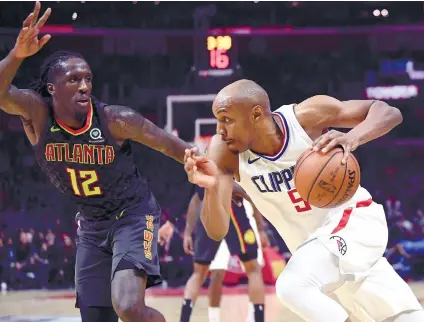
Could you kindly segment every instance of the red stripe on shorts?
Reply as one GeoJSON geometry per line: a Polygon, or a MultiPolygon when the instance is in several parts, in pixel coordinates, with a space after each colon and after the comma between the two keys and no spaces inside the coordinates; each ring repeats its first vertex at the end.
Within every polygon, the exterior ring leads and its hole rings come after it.
{"type": "MultiPolygon", "coordinates": [[[[350,218],[351,214],[353,210],[353,207],[349,207],[344,210],[342,217],[339,223],[335,229],[333,230],[331,234],[334,234],[346,227],[347,224],[350,218]]],[[[371,198],[370,199],[362,201],[357,202],[356,204],[356,208],[365,207],[367,207],[371,205],[373,201],[371,198]]]]}

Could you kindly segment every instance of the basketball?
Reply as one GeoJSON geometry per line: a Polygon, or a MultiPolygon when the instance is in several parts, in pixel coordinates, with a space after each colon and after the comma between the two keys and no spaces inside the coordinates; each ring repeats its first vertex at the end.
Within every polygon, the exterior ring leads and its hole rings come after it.
{"type": "Polygon", "coordinates": [[[343,204],[351,199],[359,187],[360,181],[360,168],[358,162],[354,156],[350,154],[345,165],[341,163],[344,152],[342,148],[336,148],[324,154],[319,151],[308,150],[301,155],[297,161],[294,173],[294,180],[296,188],[301,197],[307,202],[312,205],[319,208],[333,208],[343,204]]]}

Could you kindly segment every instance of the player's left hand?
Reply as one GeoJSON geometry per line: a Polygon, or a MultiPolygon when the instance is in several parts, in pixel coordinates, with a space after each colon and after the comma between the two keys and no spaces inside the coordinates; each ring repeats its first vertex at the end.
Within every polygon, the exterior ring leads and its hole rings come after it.
{"type": "MultiPolygon", "coordinates": [[[[250,198],[244,190],[235,182],[234,183],[232,195],[232,200],[238,207],[242,207],[243,203],[243,199],[245,199],[251,202],[250,198]]],[[[194,160],[201,160],[205,161],[208,159],[204,156],[201,156],[199,152],[197,147],[192,147],[194,148],[188,149],[185,152],[184,161],[185,165],[189,159],[194,160]],[[200,158],[195,158],[198,157],[200,158]]],[[[186,166],[186,172],[187,170],[188,166],[187,168],[186,166]]]]}
{"type": "Polygon", "coordinates": [[[332,130],[322,135],[312,143],[312,148],[315,152],[321,150],[324,154],[336,147],[341,146],[344,151],[343,159],[342,160],[342,164],[346,164],[350,152],[354,151],[359,145],[359,139],[353,136],[348,133],[344,133],[336,130],[332,130]]]}
{"type": "Polygon", "coordinates": [[[264,248],[268,247],[270,244],[269,239],[267,233],[263,230],[262,230],[258,231],[258,232],[261,244],[261,247],[264,248]]]}

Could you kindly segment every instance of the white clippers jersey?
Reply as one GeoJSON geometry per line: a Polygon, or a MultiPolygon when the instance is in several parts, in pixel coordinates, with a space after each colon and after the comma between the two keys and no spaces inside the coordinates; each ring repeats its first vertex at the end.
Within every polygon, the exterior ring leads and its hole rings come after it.
{"type": "MultiPolygon", "coordinates": [[[[239,164],[240,184],[250,197],[260,211],[278,231],[291,252],[292,252],[313,233],[327,221],[328,209],[322,209],[311,206],[301,199],[294,185],[294,166],[299,156],[306,150],[311,147],[312,141],[297,120],[294,111],[294,104],[282,106],[273,113],[274,119],[280,127],[284,134],[283,148],[274,156],[259,155],[249,150],[239,154],[239,164]]],[[[359,187],[358,191],[348,203],[341,206],[343,209],[359,200],[370,199],[369,193],[364,189],[359,187]]]]}

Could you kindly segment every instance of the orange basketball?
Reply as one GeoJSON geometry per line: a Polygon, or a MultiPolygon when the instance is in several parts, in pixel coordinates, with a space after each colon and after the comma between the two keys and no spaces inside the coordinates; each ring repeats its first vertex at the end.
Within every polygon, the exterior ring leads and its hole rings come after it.
{"type": "Polygon", "coordinates": [[[294,180],[296,188],[301,197],[307,202],[312,205],[319,208],[332,208],[343,204],[351,199],[359,187],[360,181],[360,167],[355,157],[351,153],[345,165],[341,163],[344,153],[342,148],[336,148],[325,154],[311,150],[305,151],[298,159],[295,167],[294,176],[294,180]]]}

